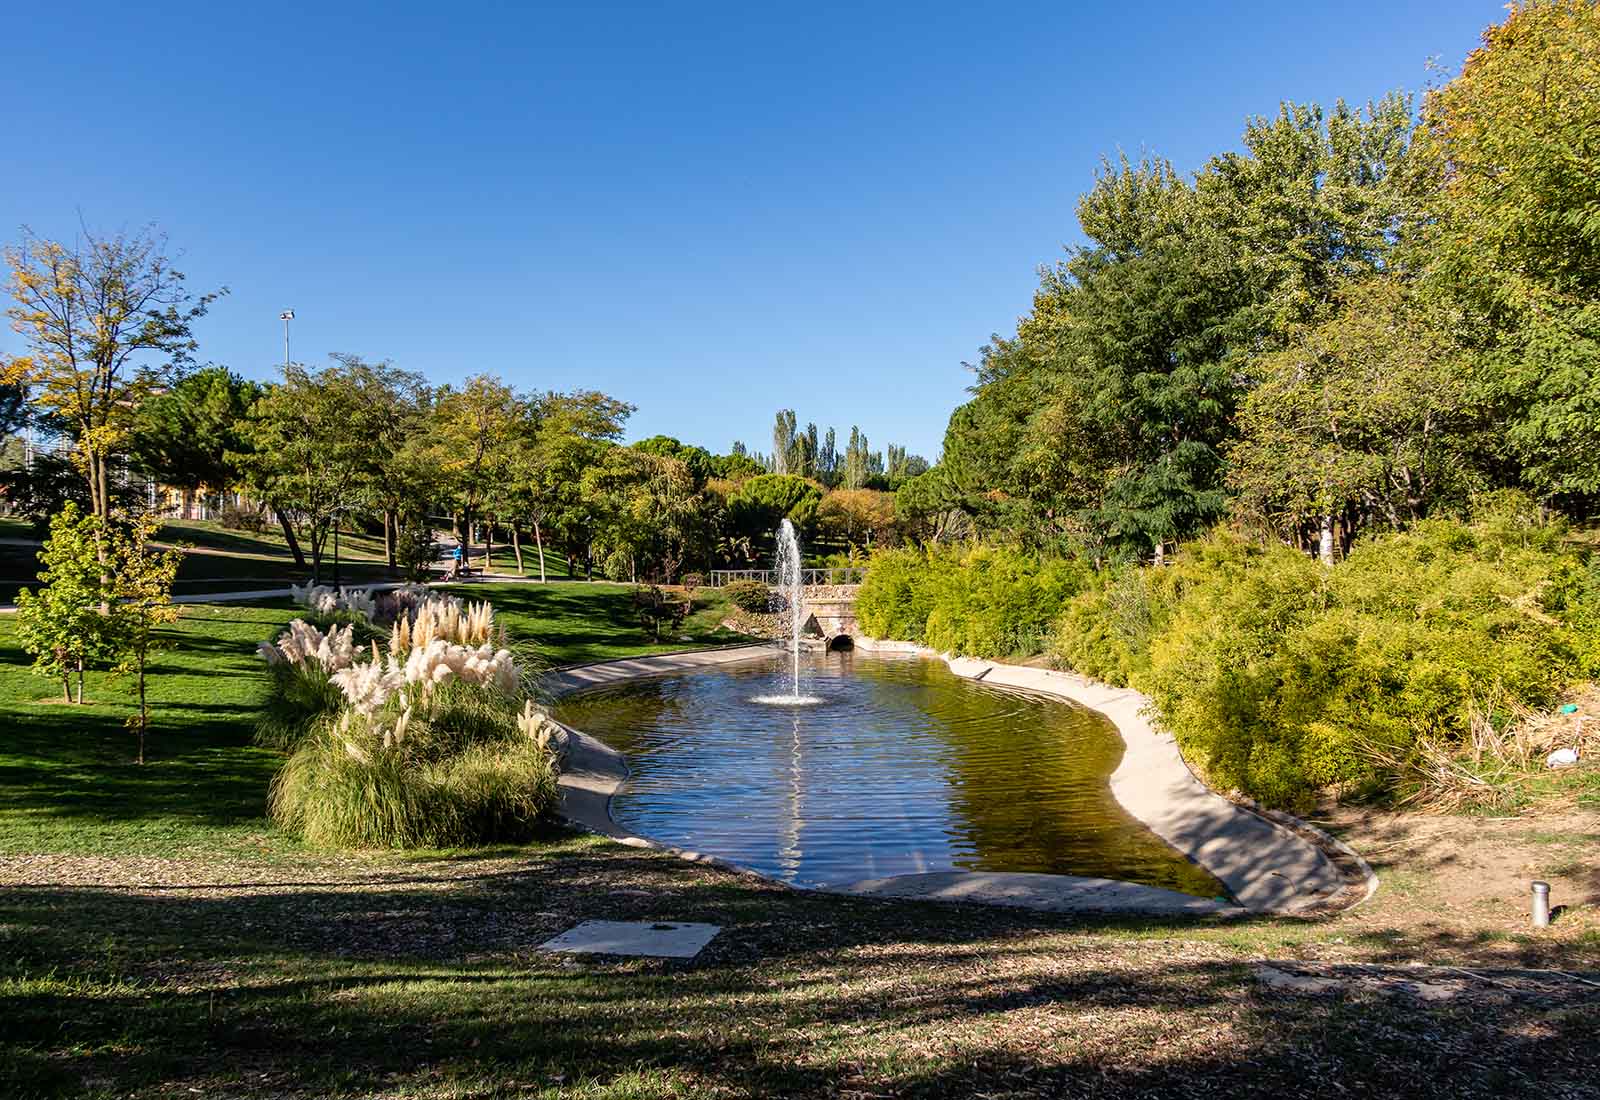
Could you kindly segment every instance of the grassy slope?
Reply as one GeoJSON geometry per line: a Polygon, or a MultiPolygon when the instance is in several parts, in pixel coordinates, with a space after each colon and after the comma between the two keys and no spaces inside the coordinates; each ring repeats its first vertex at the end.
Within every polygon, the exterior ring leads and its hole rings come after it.
{"type": "MultiPolygon", "coordinates": [[[[187,554],[179,572],[177,592],[196,594],[208,592],[280,587],[307,579],[307,574],[295,567],[280,530],[272,525],[260,532],[224,529],[215,522],[171,520],[163,524],[159,537],[165,543],[190,546],[197,552],[187,554]]],[[[340,539],[340,583],[359,584],[394,579],[385,568],[385,555],[381,537],[346,531],[340,539]]],[[[13,602],[18,588],[33,584],[38,568],[36,545],[0,544],[0,602],[13,602]]],[[[516,561],[508,544],[495,543],[492,565],[495,572],[516,574],[516,561]]],[[[0,538],[33,540],[37,534],[23,521],[0,521],[0,538]]],[[[553,580],[566,580],[566,557],[546,548],[546,575],[553,580]]],[[[524,571],[533,580],[538,578],[538,557],[531,545],[524,552],[524,571]]],[[[328,543],[324,582],[332,581],[332,543],[328,543]]],[[[481,569],[482,543],[476,545],[473,566],[481,569]]]]}
{"type": "MultiPolygon", "coordinates": [[[[21,668],[7,622],[0,629],[0,1076],[6,1096],[241,1095],[648,1097],[753,1096],[1325,1095],[1335,1079],[1348,1095],[1413,1096],[1420,1080],[1436,1095],[1496,1095],[1514,1080],[1547,1092],[1596,1080],[1593,990],[1569,983],[1527,998],[1478,982],[1459,1000],[1427,1004],[1398,991],[1285,997],[1254,985],[1245,961],[1265,955],[1314,963],[1431,961],[1582,967],[1600,964],[1596,937],[1489,935],[1395,921],[1403,890],[1330,923],[1258,920],[1219,926],[1098,920],[796,893],[659,854],[560,833],[525,849],[467,855],[316,855],[278,836],[259,815],[274,757],[247,744],[262,681],[252,648],[293,614],[287,607],[188,607],[154,685],[159,717],[149,765],[133,767],[119,686],[91,679],[92,709],[41,703],[55,688],[21,668]],[[581,919],[708,920],[726,929],[693,963],[542,955],[535,946],[581,919]]],[[[516,629],[544,629],[552,660],[616,655],[648,648],[621,610],[624,588],[469,588],[493,598],[516,629]]]]}
{"type": "MultiPolygon", "coordinates": [[[[180,593],[200,593],[241,589],[278,588],[307,579],[307,574],[296,568],[280,533],[275,527],[259,533],[229,530],[209,521],[168,521],[158,535],[164,543],[192,546],[197,552],[185,555],[175,589],[180,593]]],[[[385,567],[381,540],[347,533],[341,539],[341,583],[354,584],[391,579],[385,567]]],[[[37,546],[0,545],[0,602],[13,603],[18,588],[33,584],[37,573],[37,546]]],[[[27,525],[13,523],[0,531],[4,538],[31,538],[35,535],[27,525]]],[[[331,580],[331,542],[327,567],[331,580]]]]}

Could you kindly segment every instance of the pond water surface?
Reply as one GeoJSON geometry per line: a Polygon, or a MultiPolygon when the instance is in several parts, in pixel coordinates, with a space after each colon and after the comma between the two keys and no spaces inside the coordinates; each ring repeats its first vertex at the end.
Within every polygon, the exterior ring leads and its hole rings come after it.
{"type": "Polygon", "coordinates": [[[867,878],[946,870],[1042,872],[1122,879],[1209,897],[1225,892],[1211,875],[1189,862],[1119,807],[1106,782],[1120,760],[1124,746],[1110,721],[1093,711],[1049,697],[977,684],[954,675],[941,662],[915,657],[844,653],[811,656],[803,669],[803,691],[819,701],[801,708],[758,704],[754,698],[788,692],[786,657],[645,679],[569,697],[558,706],[558,718],[607,742],[626,755],[632,774],[611,805],[614,820],[641,836],[720,857],[799,886],[835,886],[867,878]]]}

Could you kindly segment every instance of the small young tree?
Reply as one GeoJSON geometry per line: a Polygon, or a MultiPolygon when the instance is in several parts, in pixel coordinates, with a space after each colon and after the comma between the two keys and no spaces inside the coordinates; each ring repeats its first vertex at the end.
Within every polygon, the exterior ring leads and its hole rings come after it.
{"type": "Polygon", "coordinates": [[[40,674],[61,677],[64,701],[72,702],[71,679],[76,674],[78,703],[83,703],[83,674],[87,664],[111,656],[114,625],[101,609],[108,598],[105,566],[101,563],[107,540],[105,523],[95,514],[83,514],[75,503],[67,502],[51,522],[51,532],[38,556],[44,567],[38,576],[42,586],[36,591],[25,588],[18,595],[17,628],[22,647],[35,657],[33,669],[40,674]]]}
{"type": "Polygon", "coordinates": [[[158,527],[151,518],[141,517],[112,532],[112,554],[115,603],[112,614],[120,659],[116,671],[134,675],[138,712],[128,720],[128,726],[136,731],[138,740],[137,762],[142,765],[148,728],[147,671],[150,655],[161,647],[158,629],[177,620],[179,610],[172,604],[172,589],[182,557],[181,550],[158,550],[150,543],[158,527]]]}

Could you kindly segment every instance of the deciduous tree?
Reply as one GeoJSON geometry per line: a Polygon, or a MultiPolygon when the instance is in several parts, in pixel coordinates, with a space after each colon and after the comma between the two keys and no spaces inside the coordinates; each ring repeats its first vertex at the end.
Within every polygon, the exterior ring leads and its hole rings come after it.
{"type": "Polygon", "coordinates": [[[178,620],[178,609],[172,604],[172,589],[183,554],[175,549],[159,549],[151,543],[158,527],[150,517],[141,517],[113,528],[111,553],[115,600],[112,606],[113,633],[120,656],[118,671],[132,676],[138,711],[126,723],[137,734],[137,762],[143,765],[149,724],[147,678],[150,656],[163,646],[159,629],[178,620]]]}
{"type": "Polygon", "coordinates": [[[149,397],[169,384],[191,360],[197,346],[191,327],[222,291],[193,297],[166,252],[166,239],[150,229],[133,235],[98,236],[85,230],[78,244],[69,246],[25,232],[21,244],[5,250],[14,305],[6,311],[28,351],[7,361],[0,371],[0,382],[29,387],[38,410],[58,420],[73,437],[78,463],[88,482],[93,512],[106,520],[112,513],[112,461],[125,451],[136,414],[149,397]]]}

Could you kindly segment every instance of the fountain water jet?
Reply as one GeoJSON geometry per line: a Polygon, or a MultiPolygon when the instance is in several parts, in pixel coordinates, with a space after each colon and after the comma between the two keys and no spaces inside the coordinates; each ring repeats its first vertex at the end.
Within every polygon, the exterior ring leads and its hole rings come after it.
{"type": "Polygon", "coordinates": [[[792,665],[792,695],[796,698],[800,697],[799,680],[799,647],[803,618],[803,587],[802,560],[797,534],[790,520],[786,518],[781,522],[777,535],[776,574],[786,603],[789,622],[792,665]]]}
{"type": "Polygon", "coordinates": [[[792,676],[791,694],[758,697],[755,702],[777,705],[809,705],[822,701],[819,697],[802,695],[800,689],[800,637],[805,618],[804,605],[803,560],[796,531],[791,521],[785,517],[777,532],[776,580],[786,606],[792,676]]]}

